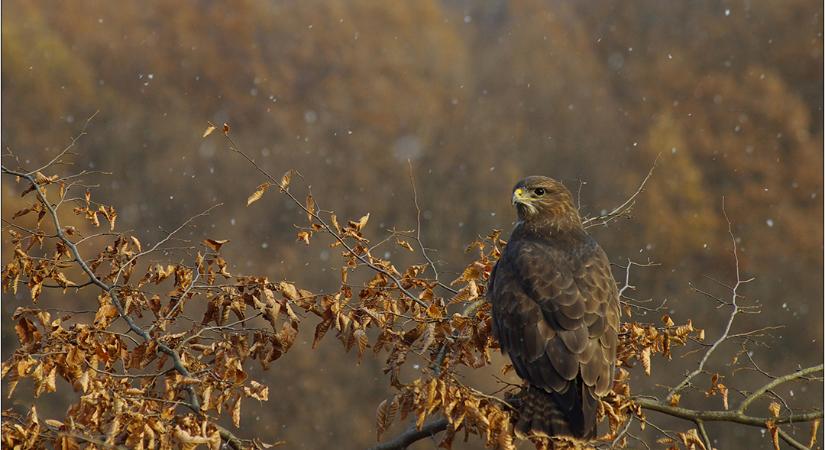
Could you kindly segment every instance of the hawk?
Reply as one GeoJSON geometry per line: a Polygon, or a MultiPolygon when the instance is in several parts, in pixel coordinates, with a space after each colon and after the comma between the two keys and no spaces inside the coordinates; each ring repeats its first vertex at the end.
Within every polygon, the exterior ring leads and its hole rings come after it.
{"type": "Polygon", "coordinates": [[[614,373],[620,313],[617,289],[606,254],[594,239],[586,233],[570,192],[558,181],[543,176],[532,176],[516,183],[511,199],[517,209],[518,221],[490,277],[487,296],[492,305],[493,333],[500,343],[502,352],[508,355],[516,372],[527,384],[519,397],[515,433],[520,436],[570,436],[582,439],[595,438],[598,400],[610,391],[614,373]]]}

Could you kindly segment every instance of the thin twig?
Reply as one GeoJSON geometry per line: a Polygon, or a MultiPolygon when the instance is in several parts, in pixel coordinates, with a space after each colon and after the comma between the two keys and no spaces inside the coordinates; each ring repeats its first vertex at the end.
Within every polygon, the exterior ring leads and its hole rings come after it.
{"type": "MultiPolygon", "coordinates": [[[[373,270],[389,278],[396,285],[397,289],[407,297],[416,303],[425,308],[429,306],[428,304],[403,287],[401,282],[395,275],[371,262],[345,241],[343,236],[339,235],[317,212],[309,209],[289,191],[288,187],[280,189],[283,193],[288,196],[297,206],[321,225],[322,229],[330,235],[341,245],[346,249],[348,253],[373,270]]],[[[241,155],[259,172],[271,181],[275,186],[280,186],[280,182],[274,177],[261,167],[237,146],[228,134],[224,136],[230,144],[230,149],[235,152],[241,155]]]]}
{"type": "Polygon", "coordinates": [[[689,385],[692,379],[704,371],[704,368],[708,360],[718,347],[729,338],[731,328],[736,316],[740,311],[740,307],[736,300],[739,298],[737,291],[742,284],[752,281],[752,278],[747,280],[742,280],[736,240],[732,230],[732,225],[725,210],[723,198],[722,207],[722,211],[728,226],[728,232],[732,242],[736,276],[736,283],[731,288],[732,293],[729,305],[733,307],[722,334],[705,353],[699,363],[698,367],[687,375],[682,381],[668,392],[668,399],[689,385]]]}
{"type": "Polygon", "coordinates": [[[46,164],[39,168],[25,174],[30,176],[35,174],[41,171],[46,169],[59,161],[59,159],[67,153],[70,149],[74,147],[77,141],[83,136],[87,134],[86,131],[89,124],[94,118],[98,114],[99,110],[93,113],[90,117],[88,117],[83,127],[79,133],[71,139],[71,141],[62,151],[46,164]]]}
{"type": "Polygon", "coordinates": [[[421,238],[421,211],[418,200],[413,168],[411,161],[408,158],[409,173],[410,181],[413,193],[413,199],[417,214],[416,217],[417,222],[415,239],[418,243],[421,250],[422,254],[428,263],[433,272],[435,281],[439,282],[439,274],[435,265],[435,264],[428,254],[421,238]]]}
{"type": "Polygon", "coordinates": [[[636,192],[623,203],[615,208],[607,214],[585,219],[583,221],[583,226],[585,229],[600,225],[606,225],[615,220],[624,214],[630,211],[635,204],[636,198],[641,194],[652,175],[659,159],[662,153],[659,153],[656,158],[648,173],[642,181],[636,192]]]}
{"type": "Polygon", "coordinates": [[[207,215],[214,209],[223,205],[221,202],[206,209],[200,213],[190,217],[171,232],[167,233],[165,237],[155,243],[153,246],[146,250],[138,253],[121,265],[113,280],[113,285],[117,285],[119,279],[124,269],[130,265],[139,258],[155,251],[162,245],[167,242],[177,233],[189,224],[196,219],[207,215]]]}

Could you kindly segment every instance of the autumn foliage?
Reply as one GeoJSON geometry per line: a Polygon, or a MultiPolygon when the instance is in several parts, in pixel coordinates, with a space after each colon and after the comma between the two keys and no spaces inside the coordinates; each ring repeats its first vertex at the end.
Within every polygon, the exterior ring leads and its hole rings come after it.
{"type": "Polygon", "coordinates": [[[137,447],[229,444],[233,447],[278,444],[315,448],[454,444],[454,448],[521,445],[506,428],[521,387],[490,336],[485,281],[512,224],[509,190],[515,180],[535,173],[563,180],[611,261],[624,304],[617,385],[604,404],[598,447],[731,448],[815,447],[821,441],[822,265],[822,5],[810,0],[660,2],[550,2],[542,0],[385,2],[369,0],[194,2],[155,0],[136,2],[10,0],[2,2],[3,210],[3,446],[137,447]]]}
{"type": "MultiPolygon", "coordinates": [[[[291,191],[296,172],[290,170],[277,179],[261,168],[238,147],[225,124],[222,131],[228,148],[245,159],[266,181],[246,200],[248,205],[260,200],[273,185],[305,213],[306,223],[297,226],[296,240],[304,245],[326,245],[339,253],[338,290],[317,294],[285,280],[270,280],[264,276],[231,274],[220,250],[231,242],[205,237],[182,262],[157,262],[159,250],[186,226],[213,211],[214,207],[188,220],[154,244],[147,245],[131,232],[118,232],[116,208],[97,203],[80,182],[83,173],[67,176],[53,173],[52,162],[34,173],[3,167],[3,173],[14,178],[28,206],[13,214],[11,225],[7,230],[15,254],[3,269],[3,290],[12,293],[27,288],[32,305],[18,308],[13,315],[19,346],[1,369],[12,397],[20,380],[32,379],[35,397],[57,391],[59,377],[75,392],[73,403],[61,418],[41,418],[33,405],[26,416],[4,411],[3,444],[9,447],[58,447],[195,448],[201,445],[217,450],[224,443],[235,448],[267,448],[274,445],[223,427],[219,421],[226,415],[237,429],[247,401],[268,401],[270,387],[249,376],[247,362],[256,361],[267,370],[293,347],[300,326],[314,327],[313,347],[332,332],[357,362],[366,357],[385,357],[384,372],[396,394],[377,405],[377,439],[394,423],[412,417],[415,431],[428,424],[444,432],[439,445],[450,449],[457,435],[475,435],[491,448],[515,448],[510,401],[518,401],[520,386],[508,385],[498,396],[485,393],[464,382],[460,372],[489,366],[497,346],[491,335],[490,309],[484,298],[488,277],[505,243],[497,230],[467,246],[469,261],[460,276],[446,284],[428,263],[397,267],[392,261],[375,255],[367,231],[371,215],[349,220],[321,208],[311,194],[301,201],[291,191]],[[98,302],[89,309],[39,307],[38,300],[45,289],[56,289],[69,299],[81,290],[95,290],[98,302]],[[409,371],[411,364],[426,369],[409,371]]],[[[631,391],[629,371],[638,366],[650,376],[653,356],[672,359],[672,349],[693,340],[704,342],[704,331],[688,323],[678,324],[665,313],[659,323],[633,322],[633,308],[649,308],[623,300],[624,315],[617,358],[619,368],[612,392],[601,404],[600,415],[609,424],[597,442],[585,443],[562,438],[528,437],[539,448],[626,447],[629,420],[646,422],[644,408],[678,407],[681,390],[695,374],[673,389],[666,403],[645,403],[631,391]]],[[[707,437],[693,429],[679,433],[682,442],[669,438],[659,441],[671,448],[709,448],[707,437]]],[[[427,249],[415,232],[394,232],[388,239],[406,252],[421,252],[428,261],[427,249]]],[[[586,226],[605,225],[628,213],[650,174],[634,196],[607,215],[586,219],[586,226]]],[[[821,410],[804,417],[782,416],[775,402],[770,408],[777,423],[817,419],[821,410]]],[[[728,410],[728,390],[716,373],[706,395],[721,395],[728,410]]],[[[736,315],[739,280],[733,290],[731,322],[736,315]]],[[[776,423],[764,424],[778,437],[776,423]]],[[[215,127],[210,125],[203,137],[208,139],[215,127]]],[[[627,263],[627,282],[633,264],[627,263]]],[[[68,157],[65,150],[55,161],[68,157]]]]}

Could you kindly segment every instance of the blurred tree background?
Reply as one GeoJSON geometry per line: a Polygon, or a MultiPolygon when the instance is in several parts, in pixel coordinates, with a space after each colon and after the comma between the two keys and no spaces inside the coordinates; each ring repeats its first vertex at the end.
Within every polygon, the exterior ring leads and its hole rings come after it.
{"type": "MultiPolygon", "coordinates": [[[[201,140],[206,121],[231,123],[234,138],[273,174],[297,168],[320,204],[352,217],[370,212],[373,231],[417,227],[408,162],[414,167],[424,243],[433,251],[445,279],[452,279],[465,263],[464,245],[494,228],[510,231],[514,217],[508,197],[516,179],[538,173],[559,178],[580,195],[583,211],[594,215],[627,199],[660,154],[654,177],[629,219],[594,232],[614,262],[654,260],[662,265],[634,272],[639,296],[668,301],[673,316],[690,317],[713,338],[724,325],[715,305],[690,289],[689,284],[714,287],[705,276],[728,281],[734,273],[721,198],[739,239],[744,275],[758,277],[743,292],[763,306],[763,314],[741,320],[752,328],[783,325],[752,358],[770,373],[786,373],[822,360],[823,308],[823,9],[813,0],[736,0],[606,2],[424,0],[412,2],[346,1],[180,1],[111,2],[95,0],[64,2],[8,0],[2,5],[2,146],[32,166],[39,166],[61,151],[94,112],[100,110],[77,148],[76,167],[113,173],[99,178],[99,198],[120,208],[120,227],[133,229],[148,242],[214,203],[225,203],[188,236],[231,239],[225,250],[236,274],[253,271],[320,290],[337,282],[329,252],[293,243],[299,215],[293,204],[275,195],[246,208],[246,198],[262,180],[217,140],[201,140]]],[[[374,408],[389,392],[380,360],[367,358],[359,367],[333,342],[311,352],[309,334],[265,375],[274,392],[271,401],[244,415],[244,425],[268,440],[286,439],[290,448],[362,448],[375,442],[374,408]]],[[[708,430],[721,441],[770,447],[757,429],[719,425],[708,430]]],[[[20,302],[9,294],[3,301],[3,359],[14,349],[10,314],[20,302]]],[[[57,394],[43,399],[42,416],[65,408],[57,394]]],[[[3,185],[3,216],[20,204],[3,185]]],[[[480,386],[494,386],[489,372],[467,375],[480,386]]],[[[677,362],[664,370],[675,376],[686,369],[677,362]]],[[[716,362],[726,365],[735,348],[716,362]]]]}

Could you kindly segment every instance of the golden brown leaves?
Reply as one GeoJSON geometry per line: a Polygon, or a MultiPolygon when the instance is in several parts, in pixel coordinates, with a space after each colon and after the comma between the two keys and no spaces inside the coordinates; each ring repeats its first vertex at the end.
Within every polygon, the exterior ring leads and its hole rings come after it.
{"type": "Polygon", "coordinates": [[[406,240],[400,239],[396,239],[396,244],[401,247],[409,251],[410,252],[414,252],[414,250],[412,246],[406,240]]]}
{"type": "Polygon", "coordinates": [[[248,206],[262,198],[263,195],[268,189],[272,184],[268,182],[266,182],[261,184],[257,187],[255,192],[254,192],[248,197],[246,205],[248,206]]]}
{"type": "Polygon", "coordinates": [[[94,323],[97,328],[103,329],[107,328],[113,319],[118,316],[118,312],[116,307],[110,303],[102,303],[95,316],[94,323]]]}
{"type": "Polygon", "coordinates": [[[279,186],[279,187],[282,192],[288,190],[291,180],[292,176],[296,173],[293,169],[291,169],[286,172],[285,172],[280,181],[279,186]]]}
{"type": "Polygon", "coordinates": [[[510,424],[510,414],[503,404],[486,397],[479,396],[477,392],[460,384],[449,378],[434,378],[426,379],[420,378],[402,387],[401,392],[392,399],[384,401],[377,410],[377,419],[379,435],[389,426],[396,414],[396,410],[400,411],[400,419],[404,420],[409,414],[415,414],[416,426],[420,429],[428,418],[440,412],[449,422],[444,436],[439,446],[449,449],[457,431],[463,428],[468,432],[480,436],[488,447],[495,447],[513,449],[512,432],[510,424]]]}
{"type": "Polygon", "coordinates": [[[679,438],[681,439],[682,443],[687,449],[692,450],[713,450],[706,447],[703,441],[700,437],[697,429],[693,428],[685,432],[678,433],[679,438]]]}
{"type": "Polygon", "coordinates": [[[193,435],[188,431],[183,429],[179,426],[176,426],[174,430],[174,436],[179,444],[181,449],[190,450],[196,449],[199,445],[204,444],[211,450],[219,450],[221,446],[221,437],[219,432],[216,428],[207,436],[197,434],[193,435]]]}
{"type": "Polygon", "coordinates": [[[202,138],[205,138],[211,134],[216,128],[216,126],[210,122],[208,122],[208,125],[202,135],[202,138]]]}
{"type": "Polygon", "coordinates": [[[659,354],[669,359],[673,356],[671,352],[674,345],[684,345],[690,337],[698,337],[700,330],[695,329],[690,321],[683,325],[676,325],[669,316],[664,316],[662,320],[665,326],[660,328],[647,324],[643,324],[635,322],[623,323],[620,335],[624,337],[619,342],[617,353],[618,365],[623,365],[630,368],[635,360],[641,361],[645,374],[650,375],[652,368],[652,356],[659,354]]]}
{"type": "Polygon", "coordinates": [[[220,252],[222,246],[230,241],[225,239],[224,240],[206,239],[202,242],[215,252],[220,252]]]}
{"type": "Polygon", "coordinates": [[[241,403],[242,397],[238,396],[232,406],[232,420],[235,427],[240,427],[241,407],[241,403]]]}
{"type": "Polygon", "coordinates": [[[779,403],[775,402],[771,402],[769,406],[769,410],[772,416],[775,418],[779,417],[780,411],[781,411],[781,407],[779,403]]]}
{"type": "Polygon", "coordinates": [[[366,225],[369,219],[370,215],[368,212],[367,214],[363,216],[357,221],[349,221],[349,225],[357,231],[361,231],[366,225]]]}
{"type": "Polygon", "coordinates": [[[646,347],[641,350],[640,360],[642,364],[645,374],[649,376],[651,373],[651,347],[646,347]]]}
{"type": "Polygon", "coordinates": [[[398,397],[395,397],[391,400],[383,400],[379,405],[376,412],[377,420],[376,432],[377,434],[376,439],[380,440],[383,433],[389,426],[392,422],[399,409],[398,401],[398,397]]]}
{"type": "Polygon", "coordinates": [[[718,373],[714,373],[711,378],[711,384],[710,388],[706,392],[706,396],[713,396],[718,394],[722,396],[723,406],[725,410],[729,409],[728,396],[728,388],[723,384],[721,382],[722,377],[718,373]]]}
{"type": "Polygon", "coordinates": [[[305,209],[306,209],[307,219],[310,224],[314,221],[314,216],[316,212],[316,204],[314,199],[311,194],[308,194],[306,198],[305,209]]]}

